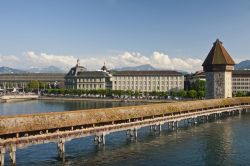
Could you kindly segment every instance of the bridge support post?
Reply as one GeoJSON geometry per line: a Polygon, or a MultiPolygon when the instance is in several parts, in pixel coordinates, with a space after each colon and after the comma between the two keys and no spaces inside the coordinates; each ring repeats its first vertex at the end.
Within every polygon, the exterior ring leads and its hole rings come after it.
{"type": "Polygon", "coordinates": [[[14,144],[12,145],[11,146],[10,152],[9,156],[10,154],[10,158],[12,162],[12,164],[13,166],[16,165],[16,145],[14,144]]]}
{"type": "Polygon", "coordinates": [[[167,127],[170,128],[170,122],[167,122],[167,127]]]}
{"type": "Polygon", "coordinates": [[[153,130],[153,125],[150,125],[150,132],[154,131],[153,130]]]}
{"type": "Polygon", "coordinates": [[[241,116],[242,112],[241,108],[239,111],[239,116],[241,116]]]}
{"type": "Polygon", "coordinates": [[[176,120],[176,128],[178,128],[179,124],[178,120],[177,122],[176,120]]]}
{"type": "Polygon", "coordinates": [[[63,159],[64,158],[65,150],[65,140],[64,139],[60,139],[58,143],[58,147],[59,157],[63,159]]]}
{"type": "Polygon", "coordinates": [[[156,125],[150,125],[150,132],[153,132],[154,130],[154,133],[157,129],[156,125]]]}
{"type": "Polygon", "coordinates": [[[137,128],[135,128],[127,130],[127,133],[126,133],[128,137],[136,139],[138,135],[137,132],[137,128]]]}
{"type": "Polygon", "coordinates": [[[4,166],[4,162],[5,152],[5,148],[3,147],[1,147],[0,154],[1,152],[0,157],[1,166],[4,166]]]}
{"type": "Polygon", "coordinates": [[[174,126],[174,122],[172,122],[174,121],[170,122],[170,126],[173,130],[174,126]]]}
{"type": "Polygon", "coordinates": [[[95,141],[96,143],[105,145],[105,137],[106,133],[101,133],[103,134],[97,134],[94,139],[94,143],[95,141]]]}
{"type": "Polygon", "coordinates": [[[134,135],[135,139],[137,139],[138,133],[137,132],[137,128],[134,128],[134,135]]]}
{"type": "Polygon", "coordinates": [[[102,142],[105,146],[105,134],[103,132],[102,137],[102,142]]]}
{"type": "Polygon", "coordinates": [[[154,132],[158,131],[157,130],[157,125],[155,124],[153,128],[154,128],[154,132]]]}
{"type": "Polygon", "coordinates": [[[172,128],[174,131],[175,126],[175,122],[173,120],[172,124],[172,128]]]}
{"type": "Polygon", "coordinates": [[[162,127],[160,123],[158,126],[159,126],[159,132],[163,131],[162,130],[162,127]]]}

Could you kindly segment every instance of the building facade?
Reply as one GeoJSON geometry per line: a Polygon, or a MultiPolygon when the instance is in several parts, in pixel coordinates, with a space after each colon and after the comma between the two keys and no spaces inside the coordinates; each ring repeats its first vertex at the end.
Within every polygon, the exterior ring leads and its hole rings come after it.
{"type": "Polygon", "coordinates": [[[170,91],[176,89],[184,89],[184,77],[182,73],[175,71],[160,71],[154,70],[156,71],[119,71],[114,73],[112,79],[112,89],[115,90],[128,90],[144,92],[161,91],[170,91]]]}
{"type": "Polygon", "coordinates": [[[112,88],[111,83],[111,75],[107,70],[106,66],[105,65],[98,71],[87,71],[87,69],[79,64],[79,60],[78,59],[76,66],[71,68],[64,78],[65,80],[65,88],[68,89],[78,89],[91,90],[106,89],[110,89],[112,88]]]}
{"type": "Polygon", "coordinates": [[[204,62],[202,65],[205,72],[206,78],[206,97],[207,99],[220,98],[225,98],[232,97],[232,72],[234,69],[235,62],[234,61],[223,46],[221,41],[217,39],[214,43],[212,48],[209,53],[204,62]]]}
{"type": "MultiPolygon", "coordinates": [[[[250,70],[235,70],[233,71],[232,72],[232,91],[233,95],[237,94],[239,92],[244,92],[242,93],[246,94],[250,93],[250,70]]],[[[202,80],[206,81],[206,79],[204,79],[205,73],[206,72],[200,71],[193,74],[187,75],[185,77],[185,81],[188,86],[197,80],[202,80]]]]}
{"type": "Polygon", "coordinates": [[[206,76],[204,72],[202,71],[197,71],[197,72],[189,74],[185,74],[184,79],[185,80],[184,83],[184,89],[186,90],[190,90],[192,85],[193,84],[197,81],[195,80],[200,80],[204,81],[206,80],[206,76]]]}
{"type": "Polygon", "coordinates": [[[233,85],[232,86],[233,94],[238,94],[236,93],[241,92],[245,94],[249,94],[250,92],[250,70],[235,70],[234,72],[233,70],[232,77],[233,77],[232,79],[232,83],[233,85]]]}
{"type": "MultiPolygon", "coordinates": [[[[64,87],[64,79],[65,73],[25,73],[21,74],[0,74],[0,87],[3,88],[9,89],[14,88],[23,88],[27,87],[28,83],[32,81],[40,81],[47,84],[52,86],[55,84],[62,88],[64,87]]],[[[42,87],[41,87],[39,88],[44,88],[42,87]]]]}

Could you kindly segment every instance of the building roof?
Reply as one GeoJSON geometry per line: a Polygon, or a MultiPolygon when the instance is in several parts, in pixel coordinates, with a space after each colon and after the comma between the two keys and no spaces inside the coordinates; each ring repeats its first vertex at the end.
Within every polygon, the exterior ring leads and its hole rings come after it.
{"type": "Polygon", "coordinates": [[[232,72],[232,76],[235,77],[250,77],[250,70],[236,70],[232,72]]]}
{"type": "Polygon", "coordinates": [[[82,71],[84,72],[80,72],[76,75],[79,77],[83,77],[96,78],[110,77],[110,76],[107,72],[101,71],[82,71]]]}
{"type": "Polygon", "coordinates": [[[0,74],[0,82],[9,81],[21,82],[24,81],[38,80],[43,81],[54,81],[52,80],[63,81],[64,79],[65,73],[16,73],[18,74],[13,73],[11,74],[0,74]]]}
{"type": "Polygon", "coordinates": [[[66,76],[77,76],[79,72],[83,72],[87,70],[85,67],[76,65],[76,67],[72,67],[68,73],[67,72],[66,76]]]}
{"type": "Polygon", "coordinates": [[[148,71],[117,71],[113,73],[113,76],[182,76],[183,74],[179,72],[170,70],[152,70],[148,71]]]}
{"type": "Polygon", "coordinates": [[[220,65],[235,65],[235,63],[231,56],[228,53],[224,47],[223,48],[222,42],[218,39],[214,42],[213,46],[210,51],[203,64],[201,65],[203,66],[220,65]]]}

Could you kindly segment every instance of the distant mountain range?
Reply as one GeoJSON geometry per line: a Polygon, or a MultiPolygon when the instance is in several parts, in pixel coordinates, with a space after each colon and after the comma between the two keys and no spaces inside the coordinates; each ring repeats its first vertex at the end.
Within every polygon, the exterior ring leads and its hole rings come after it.
{"type": "Polygon", "coordinates": [[[66,72],[57,67],[53,66],[48,66],[50,67],[41,67],[37,68],[39,67],[34,67],[27,70],[26,71],[30,73],[64,73],[66,72]]]}
{"type": "Polygon", "coordinates": [[[20,73],[65,73],[65,71],[64,71],[59,68],[54,66],[44,67],[31,68],[24,70],[16,69],[8,67],[2,66],[4,67],[0,67],[0,74],[4,74],[17,73],[15,74],[20,73]]]}
{"type": "MultiPolygon", "coordinates": [[[[16,69],[8,67],[2,66],[4,67],[0,67],[0,74],[19,73],[66,73],[65,71],[59,68],[54,66],[42,67],[34,67],[27,69],[23,70],[19,69],[16,69]]],[[[112,70],[120,71],[124,71],[135,70],[139,71],[144,70],[161,70],[158,68],[156,68],[149,64],[144,64],[146,65],[142,65],[130,67],[126,67],[116,68],[112,70]]],[[[250,70],[250,60],[247,60],[243,61],[238,64],[236,64],[235,69],[240,70],[250,70]]],[[[187,73],[183,71],[181,71],[179,72],[185,73],[187,73]]]]}
{"type": "Polygon", "coordinates": [[[244,61],[243,61],[236,65],[235,68],[238,70],[248,70],[246,69],[250,70],[250,60],[246,60],[244,61]]]}
{"type": "Polygon", "coordinates": [[[121,71],[129,71],[134,70],[138,71],[145,70],[143,71],[148,70],[160,70],[156,68],[149,64],[145,64],[145,65],[136,66],[130,67],[126,67],[116,68],[112,70],[121,71]]]}
{"type": "MultiPolygon", "coordinates": [[[[132,71],[130,70],[141,71],[156,70],[167,70],[169,69],[164,69],[156,68],[149,64],[144,64],[146,65],[142,65],[130,67],[126,67],[116,68],[112,70],[119,71],[132,71]]],[[[188,72],[180,70],[176,70],[179,72],[184,73],[182,74],[187,74],[188,72]]]]}
{"type": "Polygon", "coordinates": [[[4,74],[15,73],[25,73],[27,72],[18,69],[14,69],[9,67],[2,66],[4,67],[0,67],[0,74],[4,74]]]}

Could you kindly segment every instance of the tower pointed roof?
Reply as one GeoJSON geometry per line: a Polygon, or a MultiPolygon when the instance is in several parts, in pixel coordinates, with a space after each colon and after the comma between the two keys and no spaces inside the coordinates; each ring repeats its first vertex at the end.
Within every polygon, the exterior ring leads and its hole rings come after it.
{"type": "Polygon", "coordinates": [[[235,65],[235,63],[231,56],[229,54],[223,46],[221,40],[220,42],[218,38],[214,43],[213,46],[210,51],[208,55],[202,65],[203,67],[207,66],[220,65],[235,65]]]}

